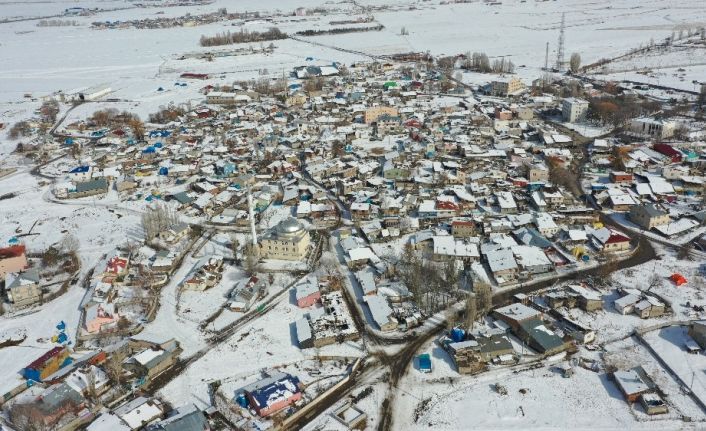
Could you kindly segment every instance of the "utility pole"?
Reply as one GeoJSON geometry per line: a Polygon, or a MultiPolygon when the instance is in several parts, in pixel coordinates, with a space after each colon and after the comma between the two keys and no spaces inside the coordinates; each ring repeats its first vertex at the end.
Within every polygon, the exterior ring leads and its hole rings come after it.
{"type": "Polygon", "coordinates": [[[549,83],[549,50],[549,42],[546,42],[545,53],[545,59],[543,73],[542,77],[543,89],[546,88],[549,83]]]}
{"type": "Polygon", "coordinates": [[[557,52],[556,69],[561,72],[564,62],[564,54],[565,32],[565,13],[562,13],[562,17],[561,21],[557,52]]]}

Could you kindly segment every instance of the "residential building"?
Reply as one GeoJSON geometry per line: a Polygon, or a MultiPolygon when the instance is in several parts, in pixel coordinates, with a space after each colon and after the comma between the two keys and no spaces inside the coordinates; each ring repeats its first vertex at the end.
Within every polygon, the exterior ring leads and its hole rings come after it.
{"type": "Polygon", "coordinates": [[[644,229],[649,230],[657,226],[669,224],[671,220],[668,213],[662,210],[652,203],[647,203],[649,204],[635,205],[631,207],[629,215],[630,220],[644,229]]]}
{"type": "Polygon", "coordinates": [[[275,371],[270,376],[246,386],[237,391],[236,397],[243,395],[247,398],[250,407],[254,409],[259,416],[264,417],[271,415],[299,401],[302,397],[301,384],[298,378],[286,373],[275,371]]]}
{"type": "Polygon", "coordinates": [[[492,81],[490,85],[490,95],[498,97],[505,97],[519,94],[521,92],[526,88],[524,84],[519,78],[513,77],[512,78],[492,81]]]}
{"type": "Polygon", "coordinates": [[[588,101],[576,98],[567,98],[562,101],[562,116],[564,121],[570,123],[574,123],[579,122],[585,120],[589,107],[589,103],[588,101]]]}
{"type": "Polygon", "coordinates": [[[8,273],[5,277],[5,291],[9,301],[19,307],[29,306],[42,300],[42,291],[39,284],[40,279],[38,270],[33,268],[19,273],[8,273]]]}

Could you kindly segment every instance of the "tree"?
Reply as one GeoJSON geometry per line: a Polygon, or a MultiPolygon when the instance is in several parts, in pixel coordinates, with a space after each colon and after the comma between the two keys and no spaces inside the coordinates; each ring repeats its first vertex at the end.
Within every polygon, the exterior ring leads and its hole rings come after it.
{"type": "Polygon", "coordinates": [[[145,127],[143,122],[138,118],[136,117],[129,120],[128,125],[130,128],[135,139],[139,140],[143,140],[145,135],[145,127]]]}
{"type": "Polygon", "coordinates": [[[579,71],[581,64],[581,58],[580,54],[576,53],[572,53],[569,64],[571,73],[576,73],[579,71]]]}
{"type": "Polygon", "coordinates": [[[250,276],[255,275],[258,270],[259,256],[255,245],[250,244],[246,247],[245,254],[245,258],[243,264],[243,268],[246,273],[250,276]]]}
{"type": "Polygon", "coordinates": [[[59,105],[57,101],[53,99],[43,102],[40,108],[40,113],[43,121],[49,123],[53,123],[55,122],[60,111],[59,105]]]}
{"type": "Polygon", "coordinates": [[[104,368],[106,373],[111,380],[116,384],[121,386],[123,379],[123,363],[127,356],[126,352],[121,349],[113,352],[111,356],[106,360],[104,368]]]}
{"type": "Polygon", "coordinates": [[[480,314],[480,315],[484,316],[491,310],[492,306],[492,293],[490,285],[477,279],[474,283],[473,288],[476,298],[477,304],[477,308],[480,314]]]}
{"type": "Polygon", "coordinates": [[[93,366],[89,366],[87,371],[86,378],[86,399],[94,404],[98,401],[98,397],[96,387],[96,380],[95,371],[93,366]]]}
{"type": "Polygon", "coordinates": [[[44,415],[34,404],[18,404],[20,403],[12,405],[9,410],[9,418],[12,423],[17,429],[25,431],[46,431],[51,428],[44,423],[44,415]]]}
{"type": "Polygon", "coordinates": [[[60,248],[66,253],[74,253],[78,251],[80,246],[80,242],[75,236],[68,232],[62,239],[60,243],[60,248]]]}
{"type": "Polygon", "coordinates": [[[42,255],[42,262],[43,266],[50,267],[55,265],[58,263],[60,256],[60,251],[57,247],[49,246],[42,255]]]}
{"type": "Polygon", "coordinates": [[[466,300],[465,309],[465,322],[467,330],[470,331],[472,330],[477,319],[478,310],[477,309],[477,299],[475,294],[469,294],[466,300]]]}
{"type": "Polygon", "coordinates": [[[17,139],[21,137],[27,137],[31,135],[32,131],[31,125],[26,121],[19,121],[10,128],[8,132],[8,137],[13,140],[17,139]]]}
{"type": "Polygon", "coordinates": [[[158,204],[150,208],[141,216],[141,223],[146,240],[150,240],[157,236],[161,231],[167,229],[178,222],[178,216],[172,208],[164,204],[158,204]]]}

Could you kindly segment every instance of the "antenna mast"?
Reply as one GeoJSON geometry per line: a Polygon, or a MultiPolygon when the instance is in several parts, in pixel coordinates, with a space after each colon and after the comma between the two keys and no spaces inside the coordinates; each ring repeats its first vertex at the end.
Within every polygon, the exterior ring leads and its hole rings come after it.
{"type": "Polygon", "coordinates": [[[560,33],[558,43],[557,56],[556,69],[561,72],[564,62],[564,54],[565,32],[565,13],[562,13],[562,17],[560,29],[560,33]]]}

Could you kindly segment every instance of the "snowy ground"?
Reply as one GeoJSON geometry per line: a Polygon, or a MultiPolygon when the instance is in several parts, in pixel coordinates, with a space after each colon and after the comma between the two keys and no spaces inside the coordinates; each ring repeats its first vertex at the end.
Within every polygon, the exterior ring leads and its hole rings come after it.
{"type": "Polygon", "coordinates": [[[356,357],[363,356],[362,342],[348,342],[326,346],[319,349],[308,349],[302,350],[298,347],[294,322],[307,312],[290,303],[290,295],[284,295],[277,306],[266,314],[243,327],[224,343],[211,350],[165,387],[161,392],[165,399],[177,405],[193,402],[203,406],[203,400],[208,400],[207,382],[218,379],[235,379],[269,369],[299,362],[317,355],[326,355],[356,357]]]}
{"type": "MultiPolygon", "coordinates": [[[[39,184],[28,172],[22,171],[15,175],[0,179],[0,189],[3,193],[18,192],[16,197],[4,200],[0,205],[0,245],[5,246],[8,240],[19,232],[28,233],[32,227],[34,220],[38,220],[30,236],[20,238],[30,251],[42,251],[49,246],[60,242],[67,233],[74,236],[81,242],[78,251],[81,262],[81,276],[99,263],[104,254],[113,252],[116,246],[131,238],[137,238],[142,235],[137,228],[139,218],[129,215],[118,217],[103,206],[93,206],[91,199],[80,205],[65,205],[44,201],[44,197],[48,191],[48,186],[39,184]]],[[[20,383],[17,371],[53,347],[50,338],[56,334],[55,325],[62,320],[66,321],[69,338],[74,339],[79,321],[79,306],[86,291],[79,286],[72,286],[67,293],[46,304],[21,311],[14,315],[0,316],[0,333],[9,330],[24,330],[28,338],[19,346],[0,349],[0,394],[20,383]]]]}
{"type": "MultiPolygon", "coordinates": [[[[589,371],[580,367],[575,367],[575,374],[570,378],[563,378],[553,363],[534,369],[499,369],[476,376],[445,376],[447,367],[445,362],[432,358],[436,370],[431,374],[422,374],[415,370],[411,370],[401,385],[401,389],[398,393],[394,420],[395,427],[416,429],[429,428],[449,430],[466,428],[470,422],[477,429],[654,429],[698,429],[700,425],[690,426],[679,421],[676,412],[666,417],[649,418],[636,407],[629,407],[616,386],[610,381],[605,373],[589,371]],[[507,395],[499,395],[494,388],[495,383],[507,388],[507,395]]],[[[698,414],[699,410],[687,397],[677,397],[681,411],[690,414],[698,414]]],[[[674,389],[676,385],[672,382],[668,389],[674,389]]]]}

